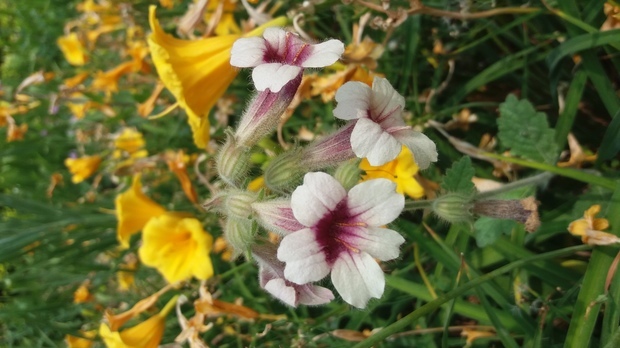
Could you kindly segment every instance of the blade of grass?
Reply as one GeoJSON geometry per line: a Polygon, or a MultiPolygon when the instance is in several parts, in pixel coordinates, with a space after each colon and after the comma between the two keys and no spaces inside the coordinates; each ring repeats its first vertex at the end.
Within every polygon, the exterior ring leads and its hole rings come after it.
{"type": "Polygon", "coordinates": [[[603,139],[598,151],[597,163],[599,166],[601,162],[611,159],[620,151],[620,110],[618,110],[614,116],[603,137],[603,139]]]}
{"type": "MultiPolygon", "coordinates": [[[[394,275],[386,275],[386,285],[391,288],[398,290],[420,300],[427,302],[435,300],[428,290],[424,285],[406,280],[394,275]]],[[[480,306],[462,299],[455,298],[453,311],[457,314],[486,324],[491,322],[486,312],[480,308],[480,306]]],[[[520,325],[510,313],[499,309],[493,309],[494,312],[505,327],[511,330],[519,330],[520,325]]]]}
{"type": "Polygon", "coordinates": [[[518,348],[519,346],[511,335],[507,329],[501,322],[495,312],[489,300],[484,293],[480,288],[476,288],[477,296],[490,319],[498,336],[502,342],[505,347],[518,348]]]}
{"type": "Polygon", "coordinates": [[[454,93],[449,104],[455,104],[462,100],[465,96],[479,88],[503,76],[521,69],[527,64],[531,64],[542,60],[547,56],[546,52],[534,53],[540,49],[540,45],[539,46],[531,47],[506,57],[493,64],[465,83],[458,89],[454,93]],[[525,59],[526,55],[528,59],[525,59]]]}
{"type": "Polygon", "coordinates": [[[562,168],[547,164],[500,155],[492,153],[485,153],[484,155],[488,157],[493,158],[507,162],[517,164],[522,166],[541,170],[556,174],[576,180],[586,183],[599,186],[613,190],[617,187],[617,182],[611,179],[598,176],[583,171],[567,168],[562,168]]]}
{"type": "Polygon", "coordinates": [[[583,92],[585,89],[587,78],[587,72],[583,69],[579,69],[574,75],[573,79],[565,99],[565,105],[563,110],[559,116],[559,118],[555,127],[555,139],[559,149],[563,149],[566,144],[568,135],[573,126],[574,121],[582,98],[583,92]]]}
{"type": "Polygon", "coordinates": [[[363,341],[354,346],[354,348],[368,348],[380,342],[391,335],[403,330],[416,320],[431,313],[448,301],[461,295],[472,289],[513,270],[524,266],[532,262],[551,259],[558,258],[574,254],[575,252],[587,250],[591,247],[585,245],[571,247],[536,255],[529,258],[519,260],[490,272],[474,279],[445,294],[439,296],[439,298],[428,303],[394,323],[382,329],[363,341]]]}
{"type": "Polygon", "coordinates": [[[565,41],[560,45],[549,53],[546,59],[548,66],[551,71],[555,70],[562,59],[568,56],[571,56],[579,52],[590,49],[612,44],[616,43],[620,43],[620,30],[610,30],[610,31],[587,33],[573,37],[565,41]]]}
{"type": "MultiPolygon", "coordinates": [[[[611,271],[613,277],[609,288],[608,299],[605,307],[601,337],[602,346],[610,342],[620,322],[620,276],[618,276],[618,269],[611,271]]],[[[612,197],[605,216],[607,217],[612,228],[611,232],[616,235],[620,235],[620,190],[617,190],[612,197]]],[[[619,253],[615,256],[616,260],[620,255],[619,253]]]]}

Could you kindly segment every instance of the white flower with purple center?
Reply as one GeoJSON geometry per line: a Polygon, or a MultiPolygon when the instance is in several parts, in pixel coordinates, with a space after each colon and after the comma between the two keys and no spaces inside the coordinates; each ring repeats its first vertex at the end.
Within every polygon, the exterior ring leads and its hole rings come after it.
{"type": "Polygon", "coordinates": [[[398,217],[404,206],[404,196],[395,192],[395,184],[385,179],[370,180],[357,185],[347,192],[337,180],[325,173],[316,172],[305,175],[303,184],[292,193],[291,205],[294,216],[305,228],[286,235],[282,240],[277,253],[278,259],[285,263],[284,276],[288,281],[298,284],[304,284],[320,280],[330,274],[333,285],[344,300],[355,307],[364,308],[370,298],[380,298],[383,294],[385,283],[383,271],[374,258],[385,261],[399,257],[399,247],[405,240],[398,232],[382,227],[398,217]]]}
{"type": "Polygon", "coordinates": [[[258,37],[243,38],[236,41],[232,46],[230,65],[238,67],[253,67],[252,78],[257,90],[262,91],[268,89],[272,92],[277,93],[287,83],[302,73],[304,68],[316,68],[328,66],[336,62],[344,52],[344,44],[338,40],[333,39],[317,44],[309,44],[296,35],[279,28],[269,28],[264,31],[262,38],[258,37]]]}
{"type": "Polygon", "coordinates": [[[351,135],[351,145],[354,153],[360,158],[367,158],[371,166],[380,166],[396,158],[405,144],[413,154],[420,169],[425,169],[433,162],[437,160],[437,153],[435,143],[422,133],[415,131],[405,123],[402,114],[405,104],[405,100],[390,84],[386,79],[376,77],[373,82],[372,89],[362,82],[348,82],[337,90],[335,97],[338,104],[333,112],[335,117],[346,120],[358,120],[351,135]]]}

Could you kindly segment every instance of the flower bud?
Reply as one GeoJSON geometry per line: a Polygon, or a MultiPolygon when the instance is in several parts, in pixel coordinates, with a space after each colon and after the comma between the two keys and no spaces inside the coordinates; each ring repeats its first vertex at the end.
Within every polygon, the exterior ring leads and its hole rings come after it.
{"type": "Polygon", "coordinates": [[[250,149],[243,146],[239,146],[232,135],[228,134],[226,143],[221,148],[217,158],[217,170],[220,178],[230,185],[237,187],[241,184],[247,173],[251,164],[250,161],[250,149]]]}
{"type": "Polygon", "coordinates": [[[539,215],[537,210],[538,206],[538,203],[533,196],[532,196],[519,200],[483,200],[474,202],[473,211],[476,214],[494,218],[514,220],[525,225],[525,230],[529,232],[534,232],[540,225],[539,215]]]}
{"type": "Polygon", "coordinates": [[[356,157],[351,147],[351,134],[355,125],[356,121],[351,121],[333,133],[318,140],[313,142],[303,149],[303,153],[301,157],[304,166],[308,168],[308,171],[314,171],[335,166],[345,161],[352,159],[356,157]]]}
{"type": "Polygon", "coordinates": [[[276,192],[280,192],[284,193],[289,192],[301,183],[303,177],[310,169],[306,167],[302,164],[302,151],[299,149],[292,149],[275,157],[268,165],[264,171],[265,185],[270,189],[276,192]]]}
{"type": "Polygon", "coordinates": [[[351,160],[343,163],[339,165],[336,169],[334,173],[334,178],[340,182],[340,183],[347,191],[360,182],[361,172],[359,165],[359,161],[355,160],[351,160]]]}
{"type": "Polygon", "coordinates": [[[224,233],[225,238],[234,251],[232,256],[232,260],[240,255],[240,254],[249,252],[254,240],[257,231],[257,227],[252,220],[243,218],[238,218],[231,216],[229,216],[226,222],[224,233]]]}
{"type": "Polygon", "coordinates": [[[256,144],[260,139],[274,131],[278,124],[282,116],[293,99],[299,86],[301,83],[302,75],[300,74],[290,81],[277,93],[272,92],[268,89],[257,93],[252,99],[247,109],[243,115],[235,133],[235,137],[240,145],[250,147],[256,144]]]}
{"type": "Polygon", "coordinates": [[[237,190],[231,190],[226,193],[224,201],[225,209],[224,213],[228,216],[232,217],[241,218],[250,218],[253,212],[252,207],[252,203],[257,200],[257,194],[253,192],[237,190]]]}
{"type": "Polygon", "coordinates": [[[467,222],[471,221],[473,217],[472,210],[473,205],[469,196],[458,193],[448,193],[439,197],[433,201],[432,208],[433,212],[439,217],[451,223],[467,222]]]}

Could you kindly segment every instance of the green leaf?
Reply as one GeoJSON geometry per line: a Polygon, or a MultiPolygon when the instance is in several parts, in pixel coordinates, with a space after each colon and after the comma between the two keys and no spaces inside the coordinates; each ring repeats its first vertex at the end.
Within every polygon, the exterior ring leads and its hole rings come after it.
{"type": "Polygon", "coordinates": [[[601,162],[613,158],[620,150],[620,110],[617,111],[612,121],[608,127],[604,135],[599,151],[597,162],[601,162]]]}
{"type": "Polygon", "coordinates": [[[472,181],[475,171],[470,158],[465,156],[454,163],[450,169],[448,169],[442,183],[441,188],[448,192],[457,192],[467,194],[471,194],[475,193],[475,187],[472,181]]]}
{"type": "Polygon", "coordinates": [[[498,137],[504,146],[511,148],[511,152],[515,155],[540,162],[551,164],[555,164],[558,153],[558,148],[555,142],[555,131],[550,128],[544,113],[537,112],[529,101],[525,100],[519,100],[513,95],[509,95],[504,103],[500,104],[500,117],[497,122],[499,129],[498,137]]]}
{"type": "Polygon", "coordinates": [[[509,235],[517,223],[515,221],[499,219],[487,217],[480,217],[474,224],[475,236],[476,242],[478,247],[483,247],[494,244],[496,240],[500,238],[503,235],[509,235]]]}

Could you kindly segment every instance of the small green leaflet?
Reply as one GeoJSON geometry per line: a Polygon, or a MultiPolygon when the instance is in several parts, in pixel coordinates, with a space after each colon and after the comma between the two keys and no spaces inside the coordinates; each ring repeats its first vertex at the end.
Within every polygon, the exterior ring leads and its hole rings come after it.
{"type": "Polygon", "coordinates": [[[510,235],[514,227],[517,227],[517,222],[512,220],[508,220],[485,217],[480,217],[474,224],[475,238],[478,247],[483,247],[494,244],[496,240],[500,238],[503,235],[510,235]]]}
{"type": "Polygon", "coordinates": [[[549,164],[555,164],[559,151],[554,139],[555,135],[555,131],[550,128],[545,114],[541,112],[537,112],[531,103],[526,100],[519,100],[513,95],[509,95],[504,103],[500,104],[500,117],[497,122],[499,129],[498,138],[502,144],[510,149],[512,154],[528,159],[549,164]]]}
{"type": "Polygon", "coordinates": [[[441,185],[442,189],[447,192],[462,193],[467,195],[474,194],[476,190],[472,180],[475,173],[475,169],[472,165],[470,157],[466,156],[453,163],[450,169],[448,169],[441,185]]]}

